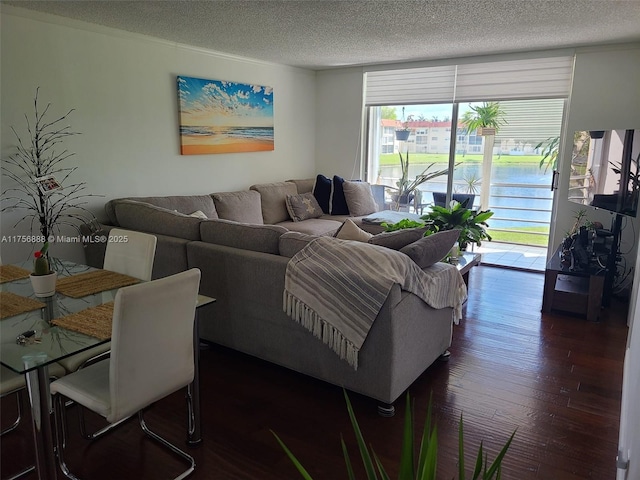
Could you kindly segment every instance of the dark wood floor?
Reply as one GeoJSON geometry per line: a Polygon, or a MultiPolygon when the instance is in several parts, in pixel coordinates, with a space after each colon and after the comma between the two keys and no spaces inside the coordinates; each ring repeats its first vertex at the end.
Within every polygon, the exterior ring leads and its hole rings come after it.
{"type": "MultiPolygon", "coordinates": [[[[461,413],[464,418],[468,469],[482,439],[491,459],[512,432],[518,430],[504,463],[504,479],[614,480],[621,392],[623,356],[627,332],[625,305],[618,303],[604,313],[599,324],[562,314],[540,315],[544,275],[481,266],[472,271],[465,319],[455,329],[450,361],[433,364],[411,387],[418,424],[423,425],[430,391],[434,396],[434,413],[439,435],[439,479],[457,478],[457,430],[461,413]]],[[[218,346],[202,352],[202,389],[204,444],[191,450],[198,464],[192,479],[249,479],[276,480],[300,478],[273,438],[270,428],[281,436],[316,479],[336,480],[347,478],[339,442],[342,433],[357,464],[356,474],[362,471],[340,389],[218,346]]],[[[168,479],[180,471],[181,464],[142,436],[134,421],[102,440],[89,444],[80,439],[76,422],[72,421],[68,452],[69,463],[82,479],[168,479]]],[[[392,477],[396,477],[401,440],[404,401],[398,401],[397,415],[390,419],[377,416],[375,402],[355,394],[350,396],[366,439],[373,446],[392,477]]],[[[183,393],[158,402],[146,415],[150,425],[177,442],[185,444],[183,393]]],[[[1,439],[1,472],[3,478],[31,460],[32,452],[29,424],[1,439]]],[[[2,403],[3,425],[7,420],[11,406],[5,398],[2,403]]]]}

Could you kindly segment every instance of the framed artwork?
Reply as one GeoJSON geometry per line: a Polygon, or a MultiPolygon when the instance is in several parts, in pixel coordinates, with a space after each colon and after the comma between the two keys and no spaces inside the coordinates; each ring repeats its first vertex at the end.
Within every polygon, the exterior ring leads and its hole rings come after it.
{"type": "Polygon", "coordinates": [[[186,155],[270,151],[274,149],[273,89],[268,86],[254,85],[218,80],[209,80],[182,76],[178,76],[177,81],[179,101],[181,154],[186,155]]]}

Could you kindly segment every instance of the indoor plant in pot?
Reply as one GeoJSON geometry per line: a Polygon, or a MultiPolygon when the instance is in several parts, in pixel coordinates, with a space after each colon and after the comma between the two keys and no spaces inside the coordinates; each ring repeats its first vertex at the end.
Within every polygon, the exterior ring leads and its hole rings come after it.
{"type": "Polygon", "coordinates": [[[461,203],[452,200],[452,205],[448,208],[433,205],[429,213],[420,218],[424,220],[427,231],[433,233],[444,230],[459,229],[460,233],[458,243],[461,250],[466,250],[469,243],[475,243],[480,247],[482,240],[491,240],[491,237],[485,228],[489,226],[486,222],[495,213],[489,210],[483,211],[474,211],[468,208],[468,201],[461,203]]]}
{"type": "Polygon", "coordinates": [[[48,259],[47,254],[49,243],[45,242],[42,248],[34,253],[35,258],[34,263],[33,273],[30,274],[31,283],[36,297],[45,297],[52,296],[55,292],[57,273],[51,270],[48,259]]]}
{"type": "Polygon", "coordinates": [[[500,107],[500,102],[484,102],[480,106],[470,106],[470,111],[465,112],[460,122],[466,127],[469,132],[477,129],[478,135],[494,135],[501,127],[507,123],[504,119],[505,113],[500,107]]]}
{"type": "Polygon", "coordinates": [[[411,130],[408,126],[409,122],[413,120],[413,116],[409,115],[405,122],[404,115],[404,106],[402,112],[402,127],[395,130],[396,140],[401,141],[405,141],[409,138],[411,130]]]}
{"type": "Polygon", "coordinates": [[[394,191],[392,196],[393,202],[392,209],[399,210],[400,205],[405,205],[411,202],[415,193],[414,193],[420,185],[432,179],[448,173],[448,169],[444,169],[431,172],[428,171],[436,164],[431,163],[418,175],[412,180],[409,179],[409,153],[407,152],[405,157],[399,152],[401,168],[401,177],[396,183],[396,187],[388,187],[394,191]]]}

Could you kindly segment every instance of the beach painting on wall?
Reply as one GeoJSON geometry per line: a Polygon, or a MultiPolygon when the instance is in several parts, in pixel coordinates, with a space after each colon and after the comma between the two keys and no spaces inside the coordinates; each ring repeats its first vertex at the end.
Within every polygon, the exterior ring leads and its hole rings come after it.
{"type": "Polygon", "coordinates": [[[181,155],[249,152],[274,150],[273,88],[266,86],[247,84],[218,80],[209,80],[183,76],[177,76],[180,116],[181,155]]]}

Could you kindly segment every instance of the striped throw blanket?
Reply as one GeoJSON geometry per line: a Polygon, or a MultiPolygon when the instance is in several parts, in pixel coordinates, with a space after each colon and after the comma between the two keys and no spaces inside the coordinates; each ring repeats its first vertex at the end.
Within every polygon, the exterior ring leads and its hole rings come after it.
{"type": "Polygon", "coordinates": [[[319,338],[357,370],[358,354],[374,321],[394,284],[399,284],[402,289],[413,293],[435,309],[450,307],[454,309],[453,321],[457,324],[461,316],[462,306],[467,294],[463,279],[455,266],[439,262],[423,271],[410,258],[401,252],[375,245],[326,237],[321,237],[311,242],[301,250],[289,261],[286,272],[283,300],[285,312],[319,338]]]}

